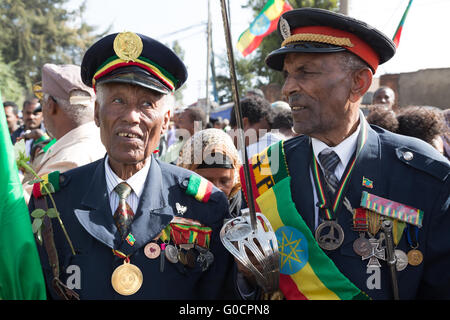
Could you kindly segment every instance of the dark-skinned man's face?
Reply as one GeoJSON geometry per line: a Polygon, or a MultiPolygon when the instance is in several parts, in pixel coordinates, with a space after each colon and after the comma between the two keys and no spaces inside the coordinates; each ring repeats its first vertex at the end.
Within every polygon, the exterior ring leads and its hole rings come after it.
{"type": "Polygon", "coordinates": [[[164,131],[169,123],[170,115],[164,106],[163,95],[155,91],[138,86],[118,83],[110,83],[101,85],[101,94],[98,95],[95,110],[95,118],[96,124],[100,127],[101,139],[111,160],[124,164],[135,164],[145,161],[159,145],[160,136],[164,131]]]}

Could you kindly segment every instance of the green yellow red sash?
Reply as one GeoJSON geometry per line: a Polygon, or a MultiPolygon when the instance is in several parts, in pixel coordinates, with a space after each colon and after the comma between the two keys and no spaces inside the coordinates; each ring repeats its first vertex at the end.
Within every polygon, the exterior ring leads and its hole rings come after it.
{"type": "MultiPolygon", "coordinates": [[[[333,299],[342,300],[371,299],[341,273],[334,263],[322,250],[318,245],[312,233],[297,210],[293,201],[290,188],[290,180],[283,147],[283,141],[269,147],[259,154],[253,156],[250,162],[252,185],[258,208],[269,220],[276,234],[280,253],[280,288],[286,299],[329,300],[333,299]]],[[[243,173],[241,169],[241,179],[243,179],[243,173]]],[[[243,183],[245,195],[245,184],[243,183]]]]}

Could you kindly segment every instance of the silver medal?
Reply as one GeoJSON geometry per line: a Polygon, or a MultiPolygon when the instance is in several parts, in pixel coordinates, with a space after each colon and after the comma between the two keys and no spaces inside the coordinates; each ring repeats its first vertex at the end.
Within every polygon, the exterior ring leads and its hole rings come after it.
{"type": "Polygon", "coordinates": [[[406,253],[401,250],[397,249],[395,249],[396,263],[396,267],[397,271],[402,271],[407,267],[408,263],[408,258],[406,254],[406,253]]]}
{"type": "Polygon", "coordinates": [[[340,247],[343,242],[344,238],[344,232],[341,226],[334,220],[326,220],[318,226],[315,232],[315,238],[317,242],[322,249],[329,250],[334,250],[340,247]],[[329,229],[327,233],[326,229],[329,229]]]}
{"type": "Polygon", "coordinates": [[[369,240],[365,237],[364,233],[360,233],[360,237],[353,242],[353,248],[356,253],[361,256],[365,256],[369,254],[371,251],[371,246],[369,240]]]}
{"type": "Polygon", "coordinates": [[[167,245],[165,249],[165,256],[169,262],[173,263],[177,263],[178,261],[178,251],[175,246],[171,245],[167,245]]]}
{"type": "Polygon", "coordinates": [[[370,252],[366,255],[362,256],[362,260],[370,259],[367,265],[367,268],[375,267],[380,269],[381,265],[378,259],[385,260],[386,260],[385,255],[385,249],[379,249],[380,245],[380,243],[378,239],[374,238],[371,238],[367,241],[369,241],[371,248],[370,247],[370,252]]]}

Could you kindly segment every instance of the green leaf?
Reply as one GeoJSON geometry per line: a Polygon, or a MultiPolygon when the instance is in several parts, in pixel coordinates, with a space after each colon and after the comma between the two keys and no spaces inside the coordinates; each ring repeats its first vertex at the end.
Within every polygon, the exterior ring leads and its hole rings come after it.
{"type": "Polygon", "coordinates": [[[53,187],[52,183],[49,182],[45,184],[46,188],[48,189],[49,193],[54,193],[55,191],[54,187],[53,187]]]}
{"type": "Polygon", "coordinates": [[[28,182],[29,185],[33,185],[35,183],[39,183],[45,181],[42,179],[34,179],[36,180],[32,180],[28,182]]]}
{"type": "Polygon", "coordinates": [[[41,218],[47,213],[42,209],[38,209],[40,208],[36,209],[31,213],[31,216],[34,218],[41,218]]]}
{"type": "Polygon", "coordinates": [[[40,218],[36,218],[33,220],[32,227],[33,233],[37,233],[40,229],[42,225],[42,219],[40,218]]]}
{"type": "Polygon", "coordinates": [[[47,215],[50,218],[57,218],[58,216],[58,210],[57,212],[56,208],[50,208],[49,210],[48,208],[47,215]]]}

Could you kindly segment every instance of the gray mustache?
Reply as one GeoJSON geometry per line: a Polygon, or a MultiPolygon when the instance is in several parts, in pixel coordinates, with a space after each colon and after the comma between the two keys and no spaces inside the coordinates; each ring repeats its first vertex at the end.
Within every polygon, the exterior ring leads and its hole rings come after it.
{"type": "Polygon", "coordinates": [[[288,102],[290,106],[295,106],[301,104],[302,100],[304,100],[304,99],[303,95],[296,93],[297,94],[293,94],[289,96],[288,97],[288,102]]]}

